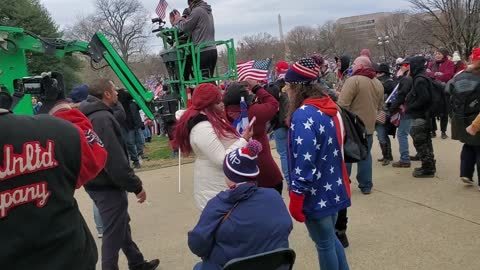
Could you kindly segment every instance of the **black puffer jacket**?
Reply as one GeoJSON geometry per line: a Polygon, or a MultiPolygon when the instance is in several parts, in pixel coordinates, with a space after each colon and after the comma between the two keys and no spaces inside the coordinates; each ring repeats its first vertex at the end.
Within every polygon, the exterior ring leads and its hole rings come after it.
{"type": "Polygon", "coordinates": [[[451,121],[452,139],[457,140],[470,145],[480,145],[480,135],[472,136],[466,133],[466,129],[473,121],[480,112],[480,74],[471,70],[467,70],[459,74],[452,80],[447,89],[451,96],[451,100],[452,116],[451,121]]]}
{"type": "Polygon", "coordinates": [[[406,113],[414,119],[420,118],[425,119],[429,118],[429,112],[431,105],[431,83],[425,76],[426,66],[426,59],[422,56],[416,56],[411,59],[410,65],[411,73],[411,77],[413,77],[413,88],[407,96],[406,101],[406,113]]]}

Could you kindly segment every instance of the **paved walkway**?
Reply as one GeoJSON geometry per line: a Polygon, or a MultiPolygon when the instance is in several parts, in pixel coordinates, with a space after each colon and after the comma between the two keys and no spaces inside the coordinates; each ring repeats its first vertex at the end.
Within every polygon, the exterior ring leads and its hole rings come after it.
{"type": "MultiPolygon", "coordinates": [[[[458,180],[460,144],[450,140],[434,139],[438,171],[435,179],[415,179],[411,177],[411,169],[394,169],[390,167],[383,167],[375,161],[374,168],[374,192],[367,196],[361,194],[353,182],[352,189],[352,207],[348,210],[350,219],[348,233],[351,245],[346,251],[351,270],[403,270],[407,269],[430,270],[480,270],[480,193],[477,188],[467,187],[458,180]]],[[[192,193],[192,165],[184,165],[183,170],[182,194],[177,193],[177,167],[168,168],[140,173],[148,194],[148,204],[139,205],[131,194],[130,208],[131,222],[134,238],[147,259],[160,257],[162,270],[191,269],[199,259],[190,253],[186,241],[188,231],[196,224],[199,214],[194,205],[192,193]]],[[[313,243],[308,236],[304,224],[295,223],[290,239],[291,246],[297,253],[296,270],[305,270],[318,269],[317,257],[313,243]]],[[[90,200],[83,190],[77,193],[80,207],[91,229],[95,231],[90,200]]],[[[121,254],[120,269],[127,269],[125,257],[121,254]]],[[[373,150],[375,160],[380,154],[376,145],[373,150]]],[[[394,156],[398,158],[397,144],[394,142],[394,156]]],[[[284,196],[287,204],[289,196],[284,196]]],[[[97,241],[98,248],[101,242],[97,241]]]]}

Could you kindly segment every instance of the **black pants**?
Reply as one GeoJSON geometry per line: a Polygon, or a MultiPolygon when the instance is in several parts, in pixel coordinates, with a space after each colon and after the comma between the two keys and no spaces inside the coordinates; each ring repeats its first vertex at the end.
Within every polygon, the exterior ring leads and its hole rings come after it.
{"type": "Polygon", "coordinates": [[[418,155],[422,163],[422,169],[432,171],[436,171],[435,161],[434,157],[434,153],[431,136],[431,124],[429,119],[413,119],[410,132],[415,147],[418,155]]]}
{"type": "Polygon", "coordinates": [[[347,229],[348,220],[347,213],[347,208],[343,209],[338,212],[337,220],[335,226],[336,231],[346,231],[347,229]]]}
{"type": "Polygon", "coordinates": [[[480,170],[479,172],[480,164],[480,146],[476,146],[465,144],[464,143],[461,153],[460,177],[466,177],[472,179],[473,179],[473,174],[475,170],[475,165],[477,168],[477,172],[479,184],[480,184],[480,170]]]}
{"type": "MultiPolygon", "coordinates": [[[[213,50],[209,50],[200,52],[200,68],[202,75],[203,79],[206,79],[214,77],[214,74],[218,56],[217,49],[211,49],[213,50]]],[[[188,80],[192,77],[193,77],[192,62],[192,58],[191,56],[187,56],[185,69],[184,76],[184,80],[188,80]]]]}
{"type": "Polygon", "coordinates": [[[129,267],[130,269],[144,262],[144,257],[135,243],[132,239],[131,235],[131,231],[129,223],[130,219],[128,212],[128,201],[126,192],[118,190],[119,191],[110,190],[112,191],[86,191],[95,203],[99,210],[102,220],[104,228],[102,243],[102,270],[118,270],[118,260],[120,248],[122,250],[127,258],[129,267]]]}
{"type": "MultiPolygon", "coordinates": [[[[448,123],[448,115],[443,116],[439,117],[440,121],[440,124],[441,132],[444,133],[446,132],[448,123]]],[[[435,132],[438,130],[437,125],[437,118],[432,118],[432,131],[435,132]]]]}

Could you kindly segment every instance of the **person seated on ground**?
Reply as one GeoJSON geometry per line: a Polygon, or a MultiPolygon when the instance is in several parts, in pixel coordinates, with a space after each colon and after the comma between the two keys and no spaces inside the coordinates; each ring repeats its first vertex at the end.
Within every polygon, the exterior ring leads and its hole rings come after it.
{"type": "MultiPolygon", "coordinates": [[[[190,13],[189,14],[185,12],[183,18],[178,12],[175,16],[173,25],[181,31],[191,35],[191,39],[194,45],[198,46],[203,43],[215,41],[215,35],[214,20],[211,6],[202,0],[188,0],[189,9],[190,13]]],[[[209,78],[213,77],[217,60],[217,50],[215,45],[209,45],[211,46],[206,46],[200,49],[200,68],[203,78],[209,78]]],[[[192,65],[192,57],[187,57],[186,71],[190,69],[192,65]]]]}
{"type": "Polygon", "coordinates": [[[188,233],[188,244],[191,251],[203,260],[194,267],[194,270],[220,270],[230,260],[270,251],[280,248],[289,248],[288,238],[293,226],[292,221],[281,196],[273,189],[262,188],[257,186],[256,181],[260,171],[257,165],[257,154],[262,151],[262,146],[258,141],[252,140],[243,148],[237,149],[226,156],[222,167],[226,177],[225,181],[229,189],[221,192],[208,202],[195,228],[188,233]]]}

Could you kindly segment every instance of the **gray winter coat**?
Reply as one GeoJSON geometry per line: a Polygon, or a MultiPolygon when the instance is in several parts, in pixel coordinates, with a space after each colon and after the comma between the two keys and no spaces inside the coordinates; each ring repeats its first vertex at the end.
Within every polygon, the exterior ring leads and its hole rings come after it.
{"type": "MultiPolygon", "coordinates": [[[[213,15],[211,6],[201,0],[200,2],[193,7],[190,15],[186,19],[182,19],[175,25],[179,30],[183,32],[191,35],[192,42],[197,46],[202,43],[215,41],[215,32],[213,15]]],[[[216,49],[216,46],[208,46],[201,49],[201,51],[205,51],[213,49],[216,49]]]]}

